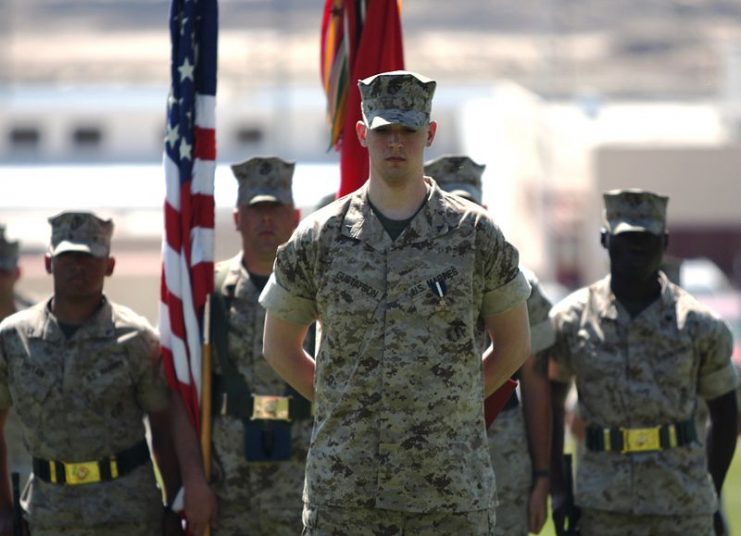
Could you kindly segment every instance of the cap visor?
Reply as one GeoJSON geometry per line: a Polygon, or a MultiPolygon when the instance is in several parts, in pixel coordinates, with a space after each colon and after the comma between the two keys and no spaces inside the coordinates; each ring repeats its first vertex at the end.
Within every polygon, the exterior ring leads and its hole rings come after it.
{"type": "Polygon", "coordinates": [[[250,199],[247,205],[255,205],[261,203],[275,203],[284,204],[282,200],[276,195],[270,194],[259,194],[250,199]]]}
{"type": "Polygon", "coordinates": [[[372,130],[379,128],[383,126],[396,124],[415,129],[421,128],[428,123],[426,116],[422,113],[414,111],[403,112],[398,110],[383,110],[374,114],[367,127],[372,130]]]}
{"type": "Polygon", "coordinates": [[[625,222],[621,222],[613,227],[611,231],[613,235],[616,235],[628,232],[644,232],[657,235],[662,234],[663,230],[659,230],[650,225],[633,223],[625,222]]]}
{"type": "Polygon", "coordinates": [[[108,252],[105,248],[97,247],[93,247],[88,244],[68,241],[62,241],[52,250],[52,257],[68,252],[77,252],[86,253],[99,258],[104,258],[108,256],[108,252]]]}

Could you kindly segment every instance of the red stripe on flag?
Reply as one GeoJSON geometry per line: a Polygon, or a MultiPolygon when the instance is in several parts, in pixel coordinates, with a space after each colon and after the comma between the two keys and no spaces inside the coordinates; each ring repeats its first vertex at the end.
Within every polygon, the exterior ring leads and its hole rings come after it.
{"type": "Polygon", "coordinates": [[[194,158],[213,161],[216,159],[216,152],[215,129],[207,129],[196,126],[194,129],[195,144],[194,145],[194,158]]]}
{"type": "Polygon", "coordinates": [[[166,301],[169,310],[170,320],[170,327],[172,335],[180,339],[185,339],[186,335],[186,331],[183,313],[183,306],[182,302],[178,297],[171,293],[170,293],[166,301]]]}
{"type": "Polygon", "coordinates": [[[211,291],[207,283],[209,277],[213,278],[214,270],[214,262],[203,262],[192,267],[191,272],[193,275],[193,294],[196,307],[202,307],[205,303],[205,298],[211,291]]]}
{"type": "Polygon", "coordinates": [[[180,230],[180,213],[168,203],[165,203],[164,210],[165,227],[166,231],[164,237],[168,246],[174,251],[179,252],[182,245],[182,236],[180,230]]]}
{"type": "Polygon", "coordinates": [[[213,229],[215,224],[214,207],[214,199],[212,195],[195,194],[191,196],[192,226],[213,229]]]}

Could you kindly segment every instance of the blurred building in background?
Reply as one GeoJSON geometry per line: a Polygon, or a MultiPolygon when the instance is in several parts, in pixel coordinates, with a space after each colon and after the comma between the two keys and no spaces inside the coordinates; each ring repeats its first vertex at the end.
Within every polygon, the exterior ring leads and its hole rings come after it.
{"type": "MultiPolygon", "coordinates": [[[[670,253],[677,258],[707,257],[737,287],[741,281],[741,212],[734,205],[741,195],[741,4],[731,0],[524,0],[517,2],[406,0],[402,7],[406,66],[439,80],[434,115],[441,125],[428,157],[464,152],[485,165],[484,200],[529,265],[545,280],[569,289],[605,273],[608,259],[598,243],[602,191],[620,187],[649,188],[669,196],[670,253]]],[[[0,219],[8,225],[8,234],[23,241],[23,286],[42,295],[50,289],[41,258],[48,236],[46,217],[65,208],[89,208],[114,216],[117,224],[114,243],[118,274],[108,292],[156,321],[164,175],[160,169],[169,66],[166,0],[7,0],[0,4],[0,219]]],[[[323,0],[222,0],[217,107],[217,257],[224,258],[240,247],[230,218],[236,190],[227,165],[260,154],[277,154],[297,162],[295,199],[304,212],[339,184],[338,157],[328,146],[324,96],[319,83],[319,32],[323,0]]]]}

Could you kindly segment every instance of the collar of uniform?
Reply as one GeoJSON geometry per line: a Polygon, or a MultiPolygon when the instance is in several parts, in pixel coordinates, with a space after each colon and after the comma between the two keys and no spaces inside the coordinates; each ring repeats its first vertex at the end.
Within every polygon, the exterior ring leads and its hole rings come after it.
{"type": "Polygon", "coordinates": [[[221,289],[219,289],[224,295],[228,295],[227,287],[231,286],[235,288],[241,276],[248,277],[247,272],[242,263],[243,257],[243,253],[241,252],[230,259],[224,261],[228,266],[228,271],[224,279],[221,289]]]}
{"type": "Polygon", "coordinates": [[[236,260],[232,265],[230,271],[227,275],[225,282],[224,291],[228,285],[233,285],[233,296],[248,297],[254,295],[256,299],[260,292],[253,282],[249,272],[242,263],[243,255],[241,252],[236,260]]]}
{"type": "MultiPolygon", "coordinates": [[[[593,293],[593,298],[601,317],[614,320],[618,318],[620,306],[610,286],[611,276],[609,275],[604,278],[595,284],[597,292],[593,293]]],[[[658,274],[660,286],[661,287],[659,300],[661,303],[661,310],[670,309],[674,309],[675,298],[671,290],[671,286],[669,280],[663,272],[659,271],[658,274]]]]}
{"type": "Polygon", "coordinates": [[[601,317],[614,320],[618,318],[618,306],[616,298],[610,287],[611,276],[608,275],[592,285],[591,299],[596,309],[601,317]]]}
{"type": "Polygon", "coordinates": [[[349,205],[341,226],[341,233],[345,236],[361,241],[365,242],[377,249],[382,250],[391,245],[391,240],[380,221],[373,212],[368,199],[369,180],[364,185],[351,194],[349,205]]]}
{"type": "MultiPolygon", "coordinates": [[[[379,219],[373,212],[368,199],[368,181],[352,195],[348,209],[344,217],[342,227],[342,234],[367,243],[376,249],[387,249],[394,245],[379,219]]],[[[425,177],[428,190],[427,198],[423,207],[415,216],[399,237],[398,245],[423,241],[448,232],[450,225],[448,219],[448,208],[443,199],[440,189],[434,181],[425,177]]]]}
{"type": "MultiPolygon", "coordinates": [[[[88,339],[113,336],[114,332],[113,312],[110,303],[104,295],[102,298],[103,302],[96,312],[80,326],[74,336],[88,339]]],[[[51,311],[51,303],[53,297],[43,303],[44,315],[38,315],[36,322],[29,329],[29,337],[35,337],[53,341],[57,340],[62,341],[67,340],[58,324],[58,321],[51,311]]]]}

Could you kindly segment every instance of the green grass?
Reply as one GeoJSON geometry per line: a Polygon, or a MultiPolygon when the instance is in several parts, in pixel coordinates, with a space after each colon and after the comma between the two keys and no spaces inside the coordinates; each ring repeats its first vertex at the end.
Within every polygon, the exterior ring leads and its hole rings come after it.
{"type": "MultiPolygon", "coordinates": [[[[741,445],[739,445],[725,482],[723,490],[725,510],[729,523],[731,536],[736,535],[741,535],[741,510],[737,507],[741,502],[741,445]]],[[[550,518],[539,535],[544,536],[555,536],[555,532],[550,518]]]]}

